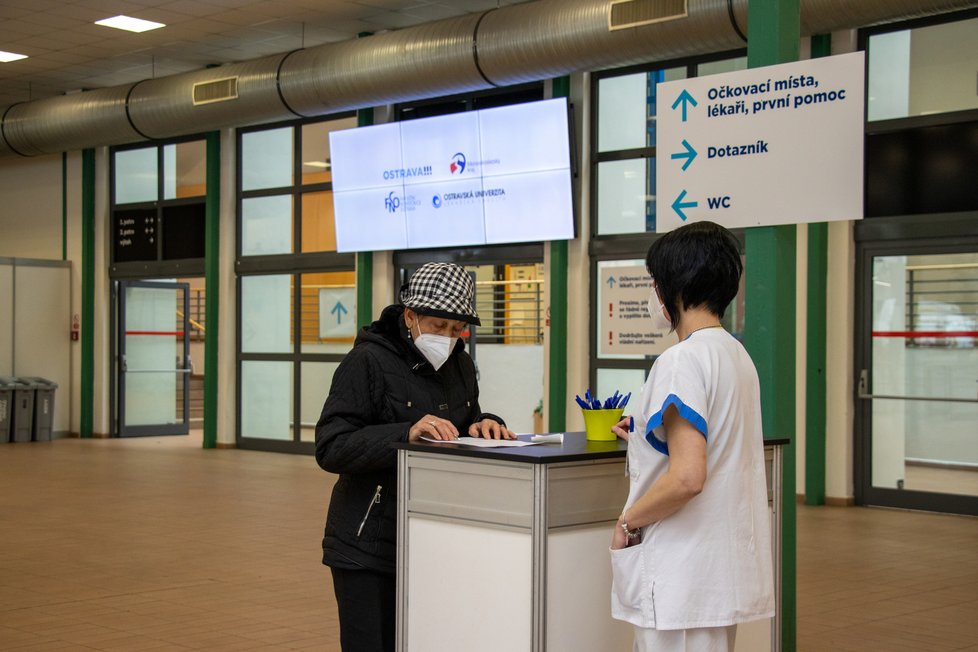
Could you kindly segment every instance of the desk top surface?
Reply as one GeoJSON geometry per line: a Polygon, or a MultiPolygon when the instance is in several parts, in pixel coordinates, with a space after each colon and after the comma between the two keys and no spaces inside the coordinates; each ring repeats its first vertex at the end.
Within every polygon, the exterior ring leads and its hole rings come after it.
{"type": "MultiPolygon", "coordinates": [[[[562,444],[553,444],[543,443],[530,446],[493,448],[475,447],[451,443],[403,442],[393,444],[394,448],[418,452],[432,453],[527,463],[542,464],[620,458],[625,458],[627,445],[623,440],[607,441],[587,441],[584,432],[566,432],[562,444]]],[[[520,435],[519,439],[529,441],[531,435],[520,435]]]]}
{"type": "MultiPolygon", "coordinates": [[[[530,446],[490,448],[469,446],[452,443],[410,442],[400,442],[392,445],[396,449],[420,452],[538,464],[544,464],[622,458],[626,455],[627,443],[619,439],[612,441],[588,441],[584,432],[566,432],[562,444],[553,444],[543,443],[530,446]]],[[[765,446],[776,446],[788,443],[789,439],[765,439],[765,446]]],[[[519,439],[529,441],[531,435],[520,435],[519,439]]]]}

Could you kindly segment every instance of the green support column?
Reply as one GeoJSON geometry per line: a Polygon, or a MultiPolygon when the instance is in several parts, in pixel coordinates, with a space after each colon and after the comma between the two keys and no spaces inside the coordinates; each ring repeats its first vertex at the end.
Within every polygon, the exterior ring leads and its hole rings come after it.
{"type": "Polygon", "coordinates": [[[208,449],[217,447],[218,397],[218,370],[219,358],[218,353],[220,281],[220,243],[221,137],[219,132],[209,132],[206,136],[206,183],[205,216],[205,344],[204,413],[203,448],[208,449]]]}
{"type": "MultiPolygon", "coordinates": [[[[782,501],[782,580],[781,584],[782,650],[792,652],[796,649],[796,457],[794,437],[795,401],[795,335],[796,229],[794,225],[746,229],[746,305],[744,342],[758,369],[761,387],[763,429],[765,438],[791,438],[792,442],[784,447],[782,501]]],[[[794,61],[798,59],[800,34],[800,0],[748,0],[748,64],[751,68],[794,61]]],[[[795,174],[804,174],[804,170],[794,170],[795,174]]]]}
{"type": "MultiPolygon", "coordinates": [[[[372,322],[373,256],[372,252],[358,252],[356,263],[357,325],[358,329],[367,326],[372,322]]],[[[374,123],[373,108],[357,110],[358,127],[369,126],[374,123]]],[[[367,35],[361,33],[361,37],[367,35]]]]}
{"type": "MultiPolygon", "coordinates": [[[[808,274],[806,384],[805,490],[805,504],[810,505],[825,505],[826,439],[826,320],[828,225],[823,222],[808,224],[808,274]]],[[[831,35],[816,35],[811,38],[811,58],[831,55],[831,35]]]]}
{"type": "MultiPolygon", "coordinates": [[[[550,290],[550,301],[549,322],[550,326],[549,353],[548,432],[563,432],[566,428],[567,388],[567,336],[568,314],[567,300],[568,290],[568,244],[566,240],[549,242],[550,256],[549,278],[550,290]]],[[[565,76],[552,80],[552,97],[570,97],[570,78],[565,76]]]]}
{"type": "Polygon", "coordinates": [[[93,433],[94,395],[94,297],[95,275],[95,153],[93,149],[85,149],[82,154],[82,227],[81,231],[82,249],[81,272],[81,322],[80,391],[80,420],[79,429],[81,438],[91,438],[93,433]]]}

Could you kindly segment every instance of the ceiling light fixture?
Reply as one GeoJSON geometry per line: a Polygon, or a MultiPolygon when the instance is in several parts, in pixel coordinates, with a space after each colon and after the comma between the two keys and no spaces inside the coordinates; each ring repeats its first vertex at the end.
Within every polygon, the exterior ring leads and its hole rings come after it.
{"type": "Polygon", "coordinates": [[[165,27],[166,25],[161,23],[139,19],[122,15],[95,21],[95,24],[133,32],[139,33],[165,27]]]}
{"type": "Polygon", "coordinates": [[[19,60],[23,59],[28,58],[28,55],[21,54],[10,52],[0,50],[0,63],[5,63],[19,60]]]}

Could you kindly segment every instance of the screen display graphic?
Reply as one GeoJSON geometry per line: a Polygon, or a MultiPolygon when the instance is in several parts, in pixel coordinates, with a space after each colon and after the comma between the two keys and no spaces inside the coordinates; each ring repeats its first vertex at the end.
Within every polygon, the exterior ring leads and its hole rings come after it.
{"type": "Polygon", "coordinates": [[[567,108],[565,99],[556,99],[333,132],[330,139],[337,250],[347,252],[476,245],[569,239],[574,237],[567,108]]]}

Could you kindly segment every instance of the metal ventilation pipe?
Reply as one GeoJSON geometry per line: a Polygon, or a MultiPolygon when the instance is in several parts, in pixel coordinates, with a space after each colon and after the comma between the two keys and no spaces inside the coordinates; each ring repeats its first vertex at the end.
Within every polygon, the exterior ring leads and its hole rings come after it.
{"type": "MultiPolygon", "coordinates": [[[[0,155],[32,156],[97,146],[166,138],[218,129],[420,99],[550,78],[569,73],[733,49],[745,45],[739,33],[747,33],[747,0],[627,0],[614,5],[607,0],[539,0],[368,37],[127,85],[13,105],[0,112],[0,155]]],[[[801,0],[801,33],[807,35],[977,7],[978,0],[801,0]]]]}

